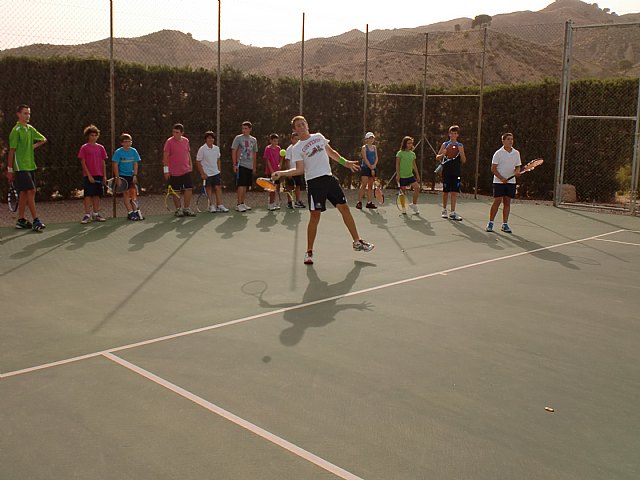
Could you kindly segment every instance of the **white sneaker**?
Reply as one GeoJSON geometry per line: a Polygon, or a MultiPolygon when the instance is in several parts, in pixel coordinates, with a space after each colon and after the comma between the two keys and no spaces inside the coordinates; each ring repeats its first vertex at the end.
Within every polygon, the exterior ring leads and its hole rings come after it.
{"type": "Polygon", "coordinates": [[[246,204],[243,203],[242,205],[243,205],[246,211],[251,210],[251,207],[246,204]]]}
{"type": "Polygon", "coordinates": [[[86,224],[91,222],[92,220],[91,214],[84,214],[84,215],[81,220],[81,224],[86,224]]]}
{"type": "Polygon", "coordinates": [[[274,205],[274,209],[277,210],[281,209],[280,205],[281,204],[277,203],[275,204],[274,205]]]}
{"type": "Polygon", "coordinates": [[[446,219],[447,217],[448,219],[448,213],[446,209],[443,209],[441,215],[441,217],[446,219]]]}
{"type": "Polygon", "coordinates": [[[236,204],[235,210],[241,212],[246,212],[247,210],[246,206],[243,204],[238,204],[237,206],[236,204]]]}
{"type": "Polygon", "coordinates": [[[207,210],[209,211],[207,212],[213,213],[217,212],[217,209],[215,205],[210,205],[207,210]]]}
{"type": "Polygon", "coordinates": [[[222,204],[221,204],[217,207],[216,211],[221,213],[225,213],[229,212],[229,209],[227,208],[222,204]]]}
{"type": "Polygon", "coordinates": [[[276,204],[268,204],[268,209],[269,211],[273,211],[277,209],[276,204]]]}
{"type": "Polygon", "coordinates": [[[409,206],[413,212],[415,214],[419,214],[418,206],[416,204],[412,203],[408,205],[409,206]]]}
{"type": "Polygon", "coordinates": [[[457,221],[462,221],[462,217],[454,211],[449,215],[450,220],[451,219],[457,221]]]}

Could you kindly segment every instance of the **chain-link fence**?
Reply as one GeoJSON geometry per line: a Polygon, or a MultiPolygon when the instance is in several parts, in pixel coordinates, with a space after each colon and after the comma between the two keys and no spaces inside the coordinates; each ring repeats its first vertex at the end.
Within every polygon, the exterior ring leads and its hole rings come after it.
{"type": "MultiPolygon", "coordinates": [[[[9,129],[15,124],[14,106],[22,102],[32,105],[32,122],[50,141],[37,151],[39,203],[50,206],[49,220],[72,220],[82,215],[82,174],[77,157],[86,124],[95,124],[103,131],[100,140],[111,154],[121,132],[130,132],[143,160],[139,177],[145,200],[162,206],[162,147],[174,123],[183,123],[194,155],[206,130],[216,131],[222,154],[223,182],[231,193],[235,187],[230,162],[231,143],[243,120],[251,120],[260,146],[258,173],[264,171],[261,154],[272,131],[288,138],[290,117],[302,112],[308,117],[312,129],[324,132],[343,155],[358,159],[364,131],[375,131],[381,156],[380,176],[387,181],[395,172],[395,155],[404,134],[416,137],[425,187],[437,190],[439,178],[433,174],[435,151],[446,137],[448,125],[459,124],[469,163],[463,167],[463,192],[481,194],[491,192],[490,160],[504,131],[513,131],[523,159],[545,157],[545,167],[524,177],[518,188],[521,197],[552,199],[564,41],[564,24],[483,26],[470,29],[455,25],[448,31],[434,31],[430,28],[389,30],[353,31],[331,38],[302,39],[303,20],[286,28],[300,29],[300,41],[280,48],[255,48],[230,39],[218,42],[218,25],[223,33],[242,27],[242,19],[218,17],[219,2],[211,2],[207,9],[179,8],[170,0],[157,0],[151,12],[134,4],[113,0],[113,16],[106,0],[90,7],[78,0],[0,0],[3,16],[0,61],[7,86],[0,100],[0,154],[5,162],[9,129]],[[57,27],[55,38],[43,32],[51,14],[62,10],[69,12],[57,27]],[[31,12],[26,25],[23,11],[31,12]],[[113,19],[113,43],[109,31],[113,19]]],[[[573,77],[637,76],[637,33],[611,31],[595,43],[587,34],[574,45],[573,77]]],[[[582,145],[603,135],[601,122],[589,127],[591,120],[574,118],[567,129],[569,144],[582,145]]],[[[594,99],[593,87],[608,90],[599,101],[608,106],[597,115],[634,116],[631,106],[616,110],[611,92],[627,91],[628,86],[603,86],[585,85],[583,97],[594,99]]],[[[632,159],[615,167],[616,186],[621,192],[637,176],[632,159]]],[[[571,115],[595,115],[591,109],[579,110],[579,88],[571,91],[571,115]]],[[[359,177],[339,171],[344,186],[357,186],[359,177]]],[[[629,155],[628,140],[623,141],[616,156],[629,155]]],[[[607,123],[626,135],[634,135],[623,125],[607,123]]],[[[579,176],[568,161],[564,174],[579,176]]],[[[591,190],[610,189],[600,180],[591,190]]],[[[243,0],[255,15],[262,9],[243,0]]],[[[318,20],[308,15],[303,24],[312,25],[318,20]]],[[[0,182],[2,198],[6,198],[6,182],[0,182]]],[[[16,219],[3,213],[2,223],[16,219]]],[[[627,96],[636,105],[637,92],[627,96]]]]}
{"type": "Polygon", "coordinates": [[[595,84],[591,79],[607,71],[620,75],[638,69],[640,54],[634,46],[640,45],[640,23],[629,24],[580,26],[568,24],[565,49],[564,106],[561,110],[561,125],[560,158],[556,188],[556,203],[567,205],[581,205],[635,212],[638,193],[638,137],[640,117],[640,82],[629,82],[624,86],[619,79],[595,84]]]}

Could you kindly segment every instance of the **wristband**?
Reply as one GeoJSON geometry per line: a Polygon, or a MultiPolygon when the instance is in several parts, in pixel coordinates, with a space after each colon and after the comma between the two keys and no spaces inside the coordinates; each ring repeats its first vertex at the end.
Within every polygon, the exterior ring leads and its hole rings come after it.
{"type": "Polygon", "coordinates": [[[8,167],[7,170],[8,173],[13,173],[14,171],[12,167],[8,167]]]}
{"type": "Polygon", "coordinates": [[[168,166],[164,166],[163,168],[163,172],[166,174],[167,173],[169,173],[169,168],[168,166]]]}
{"type": "Polygon", "coordinates": [[[347,160],[343,157],[341,155],[338,161],[341,165],[345,166],[347,164],[347,160]]]}

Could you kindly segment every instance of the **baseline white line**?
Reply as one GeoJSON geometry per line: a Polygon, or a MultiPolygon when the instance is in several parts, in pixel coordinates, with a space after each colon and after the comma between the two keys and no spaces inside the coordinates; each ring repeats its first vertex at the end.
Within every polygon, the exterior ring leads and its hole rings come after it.
{"type": "Polygon", "coordinates": [[[619,241],[604,239],[596,238],[598,239],[593,239],[595,240],[605,242],[616,243],[620,244],[636,246],[640,246],[640,244],[638,243],[627,242],[619,241]]]}
{"type": "Polygon", "coordinates": [[[110,353],[104,353],[103,356],[116,363],[167,389],[218,415],[231,422],[309,462],[314,464],[327,471],[337,476],[346,480],[363,480],[363,479],[320,457],[262,428],[194,394],[183,388],[160,377],[136,365],[110,353]]]}
{"type": "Polygon", "coordinates": [[[628,231],[624,229],[615,231],[535,249],[473,263],[397,281],[321,299],[297,305],[282,308],[226,322],[168,335],[96,352],[76,357],[0,374],[0,379],[6,378],[56,366],[78,361],[108,353],[118,352],[124,350],[148,345],[177,338],[246,322],[282,313],[348,297],[408,283],[488,264],[569,245],[598,239],[605,236],[628,231]]]}

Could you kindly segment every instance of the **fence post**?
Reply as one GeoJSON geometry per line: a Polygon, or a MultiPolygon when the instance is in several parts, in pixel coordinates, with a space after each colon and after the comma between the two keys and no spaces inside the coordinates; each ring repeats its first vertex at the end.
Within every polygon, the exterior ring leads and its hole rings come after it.
{"type": "MultiPolygon", "coordinates": [[[[115,151],[115,137],[116,133],[115,120],[115,80],[114,57],[114,38],[113,5],[113,0],[110,0],[110,43],[109,41],[110,49],[110,90],[109,94],[110,100],[110,119],[111,141],[111,156],[112,158],[115,151]]],[[[112,204],[112,215],[115,219],[117,215],[117,209],[115,189],[114,190],[112,204]]],[[[106,185],[107,178],[103,178],[103,185],[106,185]]]]}
{"type": "Polygon", "coordinates": [[[300,87],[299,102],[299,114],[303,116],[303,95],[304,73],[304,54],[305,32],[305,14],[303,11],[302,16],[302,30],[301,53],[300,87]]]}
{"type": "Polygon", "coordinates": [[[553,203],[556,207],[560,205],[562,201],[562,184],[564,175],[565,150],[567,129],[569,100],[569,94],[571,78],[571,60],[572,38],[572,21],[568,20],[565,24],[565,30],[563,56],[563,62],[559,104],[558,123],[558,132],[556,150],[555,178],[554,185],[553,203]]]}
{"type": "Polygon", "coordinates": [[[636,212],[636,208],[638,192],[638,185],[640,173],[640,159],[638,152],[640,145],[640,79],[638,79],[637,109],[636,113],[635,126],[634,147],[633,151],[632,164],[631,189],[630,196],[631,194],[630,203],[630,213],[633,214],[636,212]]]}
{"type": "Polygon", "coordinates": [[[483,104],[483,94],[485,78],[485,64],[487,37],[488,30],[486,26],[482,28],[484,29],[483,41],[483,45],[481,65],[481,73],[479,97],[478,117],[477,138],[475,161],[476,162],[475,169],[474,199],[477,199],[478,190],[479,172],[480,152],[481,144],[482,126],[483,104]]]}
{"type": "Polygon", "coordinates": [[[217,43],[218,41],[217,50],[217,76],[216,119],[216,136],[218,145],[221,145],[221,114],[220,110],[221,106],[221,0],[218,0],[218,30],[217,43]]]}
{"type": "Polygon", "coordinates": [[[364,94],[363,101],[364,99],[363,108],[363,133],[368,131],[367,122],[368,96],[368,39],[369,31],[368,24],[366,24],[365,37],[365,59],[364,82],[364,94]]]}

